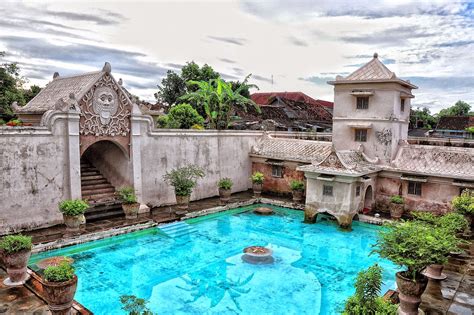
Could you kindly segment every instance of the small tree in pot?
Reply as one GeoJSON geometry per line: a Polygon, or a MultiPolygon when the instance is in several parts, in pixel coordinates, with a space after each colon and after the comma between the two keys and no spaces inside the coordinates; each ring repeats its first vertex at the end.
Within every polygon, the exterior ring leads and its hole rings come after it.
{"type": "Polygon", "coordinates": [[[205,175],[203,169],[198,166],[194,165],[189,165],[182,167],[173,169],[169,172],[166,173],[163,177],[165,181],[170,185],[174,187],[177,204],[178,209],[183,210],[187,210],[189,206],[190,196],[194,187],[195,187],[199,178],[203,178],[205,175]]]}
{"type": "Polygon", "coordinates": [[[231,179],[229,178],[223,178],[219,180],[218,184],[220,199],[221,204],[225,204],[228,202],[229,202],[231,194],[231,189],[233,185],[233,183],[231,179]]]}
{"type": "Polygon", "coordinates": [[[301,202],[303,198],[303,194],[305,189],[304,182],[299,180],[292,180],[290,184],[293,196],[293,201],[296,202],[301,202]]]}
{"type": "Polygon", "coordinates": [[[253,187],[254,196],[258,198],[259,196],[260,198],[262,190],[264,179],[265,178],[263,173],[257,171],[252,174],[251,179],[253,184],[252,189],[253,187]]]}
{"type": "Polygon", "coordinates": [[[52,314],[70,314],[70,309],[71,309],[77,287],[77,277],[74,273],[74,268],[66,261],[62,261],[59,265],[47,267],[44,271],[44,278],[43,285],[45,297],[49,308],[52,314]]]}
{"type": "Polygon", "coordinates": [[[390,198],[390,212],[391,218],[398,220],[402,217],[404,210],[404,201],[402,197],[398,195],[395,195],[390,198]]]}
{"type": "Polygon", "coordinates": [[[137,202],[137,198],[135,194],[134,189],[131,187],[124,187],[120,189],[119,189],[118,193],[120,198],[122,202],[122,207],[125,214],[126,219],[133,219],[137,218],[138,211],[140,207],[140,203],[137,202]]]}
{"type": "Polygon", "coordinates": [[[84,214],[89,207],[89,206],[85,201],[78,199],[74,200],[68,200],[62,201],[59,205],[59,210],[63,213],[64,222],[68,229],[72,231],[78,231],[81,224],[85,221],[84,214]]]}
{"type": "Polygon", "coordinates": [[[474,192],[471,191],[467,189],[462,192],[460,196],[453,198],[452,203],[453,209],[457,212],[465,216],[468,221],[472,231],[472,229],[474,224],[474,192]]]}
{"type": "Polygon", "coordinates": [[[15,286],[22,285],[29,277],[27,273],[27,264],[31,254],[32,242],[31,237],[22,235],[9,235],[3,237],[0,242],[0,248],[3,252],[3,257],[5,265],[7,269],[8,278],[5,279],[3,283],[8,286],[15,286]]]}
{"type": "Polygon", "coordinates": [[[374,251],[382,257],[390,260],[396,264],[406,269],[396,274],[396,280],[399,291],[400,304],[399,309],[399,314],[404,314],[413,315],[418,314],[418,308],[421,301],[421,296],[425,289],[427,284],[427,278],[421,272],[429,265],[442,262],[446,260],[446,253],[456,248],[456,240],[454,236],[448,233],[443,229],[431,226],[418,221],[407,221],[389,225],[389,227],[380,231],[374,251]]]}

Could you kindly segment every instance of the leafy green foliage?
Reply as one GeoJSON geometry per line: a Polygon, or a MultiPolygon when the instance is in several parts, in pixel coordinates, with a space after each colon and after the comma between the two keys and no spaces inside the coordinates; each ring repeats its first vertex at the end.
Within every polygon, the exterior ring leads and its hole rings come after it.
{"type": "Polygon", "coordinates": [[[452,106],[441,110],[438,114],[439,117],[446,116],[466,116],[470,115],[471,105],[466,102],[459,100],[452,106]]]}
{"type": "Polygon", "coordinates": [[[438,122],[438,118],[432,115],[430,111],[427,107],[425,107],[421,109],[420,108],[414,109],[411,110],[410,117],[410,123],[413,128],[420,128],[431,129],[435,128],[438,122]]]}
{"type": "Polygon", "coordinates": [[[471,191],[467,189],[462,192],[460,196],[453,198],[452,203],[453,209],[458,212],[465,215],[473,215],[474,213],[474,192],[471,191]]]}
{"type": "Polygon", "coordinates": [[[465,129],[465,130],[470,133],[473,133],[474,135],[474,126],[472,126],[465,129]]]}
{"type": "Polygon", "coordinates": [[[218,187],[224,189],[228,190],[231,189],[233,185],[233,181],[229,178],[221,178],[218,183],[218,187]]]}
{"type": "Polygon", "coordinates": [[[123,203],[128,204],[132,204],[137,203],[137,197],[136,197],[134,189],[131,187],[124,187],[118,190],[118,192],[119,196],[123,203]]]}
{"type": "Polygon", "coordinates": [[[459,241],[452,233],[448,233],[445,229],[433,226],[420,221],[406,221],[402,222],[389,224],[386,229],[380,230],[377,242],[373,251],[377,253],[382,257],[390,260],[396,264],[406,268],[409,276],[417,278],[425,267],[432,264],[444,264],[447,260],[447,253],[458,250],[459,241]]]}
{"type": "Polygon", "coordinates": [[[48,266],[44,271],[44,277],[46,281],[53,282],[65,282],[70,280],[74,278],[74,273],[75,271],[71,264],[66,261],[62,261],[56,266],[48,266]]]}
{"type": "Polygon", "coordinates": [[[1,241],[0,242],[0,248],[5,252],[8,254],[15,253],[24,250],[31,250],[32,246],[32,239],[30,236],[26,236],[19,234],[17,235],[9,235],[2,237],[1,241]]]}
{"type": "Polygon", "coordinates": [[[248,76],[236,91],[232,90],[232,84],[219,78],[207,81],[190,81],[187,83],[191,86],[196,86],[199,88],[194,92],[189,93],[181,97],[182,100],[189,101],[202,105],[210,129],[216,129],[220,130],[228,128],[231,118],[234,114],[236,108],[241,108],[245,111],[247,111],[247,106],[252,105],[258,113],[260,111],[259,107],[250,99],[241,95],[240,92],[246,87],[254,87],[256,86],[247,84],[249,76],[248,76]]]}
{"type": "Polygon", "coordinates": [[[363,315],[376,314],[385,315],[396,314],[397,310],[397,306],[379,297],[382,283],[382,268],[376,264],[365,270],[359,272],[355,283],[356,293],[347,300],[343,314],[346,315],[363,315]]]}
{"type": "Polygon", "coordinates": [[[163,177],[166,182],[170,185],[174,187],[176,195],[181,196],[185,196],[190,195],[197,182],[198,178],[203,178],[205,175],[204,170],[198,166],[194,165],[188,165],[183,167],[172,169],[171,171],[166,173],[163,177]]]}
{"type": "Polygon", "coordinates": [[[291,190],[296,191],[304,191],[304,182],[299,180],[292,180],[290,183],[291,190]]]}
{"type": "Polygon", "coordinates": [[[89,207],[89,206],[85,201],[78,199],[74,200],[65,200],[61,202],[60,201],[59,208],[60,210],[63,214],[71,216],[75,216],[80,215],[85,213],[85,212],[89,207]]]}
{"type": "Polygon", "coordinates": [[[251,179],[253,183],[258,184],[262,184],[265,178],[263,173],[256,171],[251,175],[251,179]]]}
{"type": "Polygon", "coordinates": [[[421,221],[427,224],[444,229],[448,233],[454,234],[462,232],[468,227],[468,222],[466,218],[462,214],[454,212],[451,212],[441,216],[436,216],[429,212],[412,212],[413,217],[417,220],[421,221]]]}
{"type": "Polygon", "coordinates": [[[183,103],[184,104],[179,104],[171,108],[164,123],[164,128],[175,129],[189,129],[195,125],[204,125],[204,119],[191,105],[183,103]]]}
{"type": "Polygon", "coordinates": [[[122,305],[122,310],[126,311],[130,315],[151,315],[153,314],[148,308],[146,304],[148,303],[147,301],[141,298],[137,298],[136,296],[132,295],[123,295],[120,297],[120,301],[122,305]]]}
{"type": "Polygon", "coordinates": [[[404,203],[404,199],[400,196],[399,195],[395,195],[390,198],[390,201],[395,204],[402,204],[404,203]]]}

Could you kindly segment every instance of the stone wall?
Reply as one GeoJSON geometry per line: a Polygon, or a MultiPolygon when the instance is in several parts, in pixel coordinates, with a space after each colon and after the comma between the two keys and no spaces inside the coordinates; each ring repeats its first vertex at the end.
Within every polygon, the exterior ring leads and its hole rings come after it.
{"type": "Polygon", "coordinates": [[[283,162],[282,169],[282,177],[276,177],[272,176],[272,169],[273,165],[266,163],[263,161],[254,161],[252,164],[252,173],[258,171],[264,174],[265,178],[263,185],[263,191],[273,193],[284,195],[289,195],[293,192],[291,190],[290,184],[292,180],[299,180],[305,182],[304,172],[298,171],[297,172],[296,167],[300,164],[289,162],[283,162]]]}

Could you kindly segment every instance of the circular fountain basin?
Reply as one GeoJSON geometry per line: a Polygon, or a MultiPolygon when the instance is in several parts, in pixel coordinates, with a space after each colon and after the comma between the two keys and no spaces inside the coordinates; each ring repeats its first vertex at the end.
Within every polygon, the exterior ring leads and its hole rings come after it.
{"type": "Polygon", "coordinates": [[[246,247],[243,251],[244,255],[242,257],[243,261],[253,264],[266,264],[273,263],[274,260],[272,256],[273,252],[271,249],[261,246],[249,246],[251,247],[246,247]]]}

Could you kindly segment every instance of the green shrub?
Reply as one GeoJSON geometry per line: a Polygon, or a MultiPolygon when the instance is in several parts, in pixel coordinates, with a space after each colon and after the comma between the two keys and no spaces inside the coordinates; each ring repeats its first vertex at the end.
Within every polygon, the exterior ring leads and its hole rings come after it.
{"type": "Polygon", "coordinates": [[[199,130],[204,130],[205,128],[201,125],[197,124],[193,124],[195,125],[192,125],[190,129],[199,130]]]}
{"type": "Polygon", "coordinates": [[[399,195],[395,195],[390,198],[390,202],[394,203],[395,204],[402,204],[404,203],[404,199],[400,196],[399,195]]]}
{"type": "Polygon", "coordinates": [[[3,119],[0,119],[0,126],[3,125],[7,124],[6,123],[3,119]]]}
{"type": "Polygon", "coordinates": [[[44,279],[50,282],[65,282],[70,280],[74,278],[74,273],[75,271],[71,264],[66,261],[62,261],[56,266],[48,266],[44,271],[44,279]]]}
{"type": "Polygon", "coordinates": [[[198,178],[203,178],[205,175],[203,169],[195,165],[188,165],[183,167],[173,169],[169,172],[166,173],[163,177],[165,181],[170,185],[174,187],[175,194],[179,196],[187,196],[191,194],[192,190],[195,186],[198,178]]]}
{"type": "Polygon", "coordinates": [[[148,303],[147,301],[141,298],[137,298],[136,296],[132,295],[123,295],[120,297],[120,301],[122,305],[122,310],[126,311],[130,315],[151,315],[153,314],[148,308],[146,304],[148,303]]]}
{"type": "Polygon", "coordinates": [[[167,117],[168,117],[167,128],[190,129],[194,125],[204,125],[204,118],[189,104],[183,103],[172,107],[169,111],[167,117]]]}
{"type": "Polygon", "coordinates": [[[262,184],[264,180],[264,174],[260,172],[257,171],[252,174],[251,179],[254,184],[262,184]]]}
{"type": "Polygon", "coordinates": [[[439,217],[439,223],[438,223],[440,227],[454,234],[462,232],[464,232],[468,226],[468,222],[467,220],[462,214],[454,212],[452,212],[439,217]]]}
{"type": "Polygon", "coordinates": [[[386,228],[380,231],[373,252],[377,253],[382,257],[390,260],[396,264],[406,268],[405,276],[415,279],[419,277],[422,270],[429,265],[434,264],[444,264],[447,260],[447,255],[449,252],[458,251],[459,240],[451,233],[442,228],[430,225],[420,221],[404,221],[404,222],[388,224],[386,228]]]}
{"type": "Polygon", "coordinates": [[[343,314],[346,315],[351,315],[382,314],[387,315],[396,314],[397,310],[397,306],[379,297],[382,283],[382,268],[376,264],[358,273],[355,285],[356,293],[347,300],[343,314]]]}
{"type": "Polygon", "coordinates": [[[233,181],[229,178],[223,178],[219,180],[218,185],[219,188],[228,190],[232,188],[233,184],[233,181]]]}
{"type": "Polygon", "coordinates": [[[80,215],[85,213],[85,212],[89,207],[89,206],[85,201],[78,199],[74,200],[67,200],[63,201],[59,204],[59,208],[62,213],[69,216],[75,216],[80,215]]]}
{"type": "Polygon", "coordinates": [[[24,250],[31,250],[32,246],[32,239],[30,236],[26,236],[19,234],[17,235],[8,235],[3,237],[0,241],[0,248],[4,250],[4,251],[9,254],[11,253],[15,253],[24,250]]]}
{"type": "Polygon", "coordinates": [[[292,180],[290,183],[291,190],[296,191],[304,191],[305,188],[304,183],[303,181],[297,180],[292,180]]]}
{"type": "Polygon", "coordinates": [[[453,209],[458,212],[464,215],[473,215],[474,213],[474,192],[471,191],[467,189],[462,192],[460,196],[453,198],[452,203],[453,209]]]}
{"type": "Polygon", "coordinates": [[[136,197],[134,189],[131,187],[124,187],[118,190],[118,192],[119,196],[123,203],[128,204],[133,204],[137,203],[137,197],[136,197]]]}

